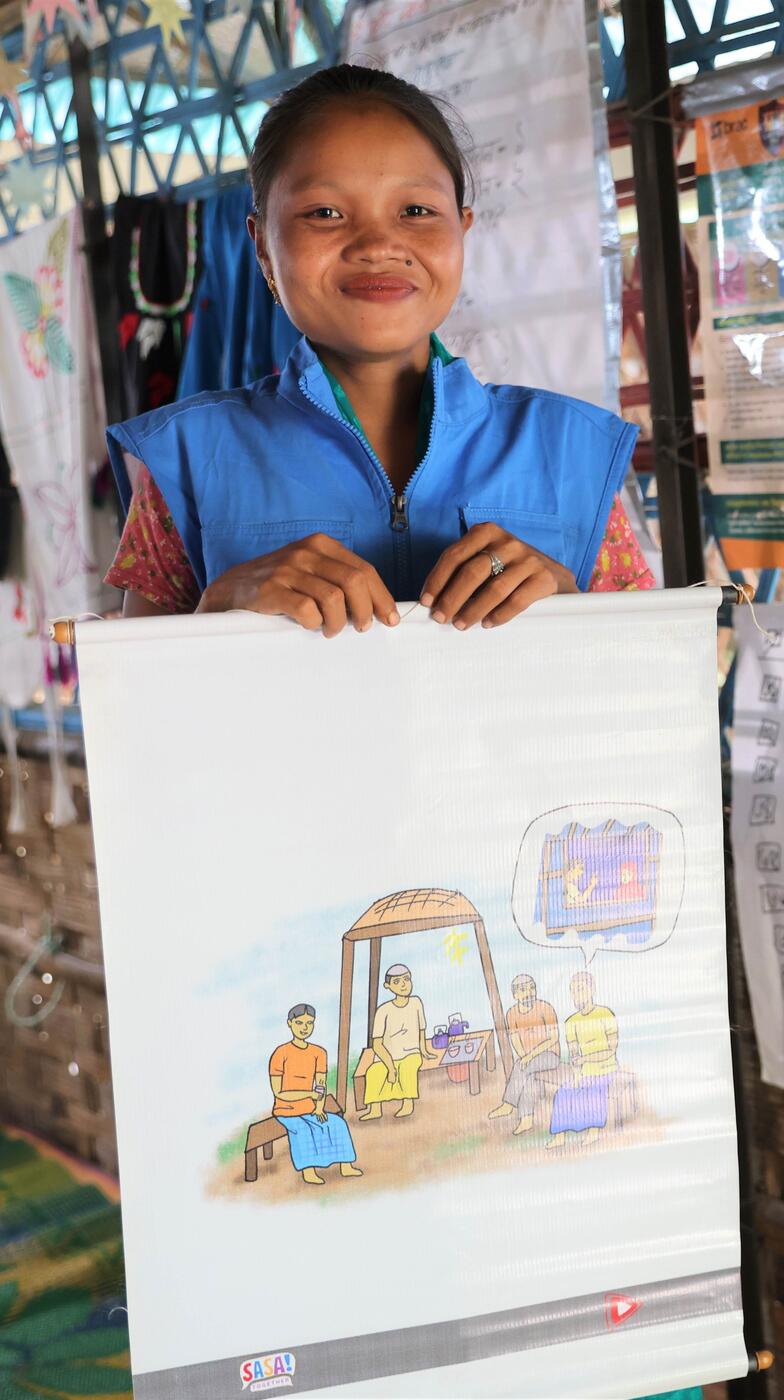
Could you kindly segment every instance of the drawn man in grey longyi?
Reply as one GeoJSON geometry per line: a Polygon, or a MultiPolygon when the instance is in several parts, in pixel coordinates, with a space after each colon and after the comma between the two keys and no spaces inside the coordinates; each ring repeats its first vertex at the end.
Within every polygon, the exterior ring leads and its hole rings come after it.
{"type": "Polygon", "coordinates": [[[516,1003],[507,1011],[506,1022],[515,1056],[513,1068],[505,1088],[502,1103],[488,1114],[490,1118],[503,1117],[518,1112],[519,1122],[513,1131],[517,1136],[532,1129],[534,1109],[543,1092],[538,1076],[541,1071],[557,1068],[560,1062],[560,1044],[557,1017],[552,1005],[537,998],[535,981],[530,975],[522,974],[514,978],[511,989],[516,1003]]]}

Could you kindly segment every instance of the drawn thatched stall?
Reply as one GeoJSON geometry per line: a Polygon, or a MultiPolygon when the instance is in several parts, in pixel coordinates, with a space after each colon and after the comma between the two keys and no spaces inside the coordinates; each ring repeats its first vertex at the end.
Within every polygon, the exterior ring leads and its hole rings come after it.
{"type": "Polygon", "coordinates": [[[381,943],[384,938],[468,925],[473,926],[501,1057],[506,1075],[511,1073],[513,1056],[483,919],[471,902],[459,892],[430,888],[420,888],[393,893],[378,900],[343,934],[341,974],[336,1095],[341,1111],[345,1112],[348,1092],[349,1055],[355,943],[370,939],[369,960],[367,1048],[372,1045],[373,1022],[378,1003],[381,961],[381,943]]]}

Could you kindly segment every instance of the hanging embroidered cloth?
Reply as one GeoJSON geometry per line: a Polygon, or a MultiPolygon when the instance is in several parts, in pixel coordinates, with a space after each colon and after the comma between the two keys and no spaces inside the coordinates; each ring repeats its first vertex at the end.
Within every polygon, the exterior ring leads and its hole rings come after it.
{"type": "Polygon", "coordinates": [[[115,224],[111,247],[119,316],[124,412],[130,417],[174,400],[184,347],[190,329],[194,292],[201,267],[200,206],[193,200],[184,205],[152,198],[120,196],[115,206],[115,224]]]}
{"type": "Polygon", "coordinates": [[[95,610],[101,598],[101,586],[92,543],[91,496],[93,478],[104,457],[103,433],[105,417],[92,305],[87,283],[80,210],[75,209],[63,217],[45,223],[0,247],[0,407],[5,445],[22,504],[30,579],[41,621],[62,614],[76,615],[95,610]]]}
{"type": "Polygon", "coordinates": [[[177,393],[178,400],[205,390],[241,387],[281,368],[300,335],[281,308],[275,305],[257,263],[253,244],[247,233],[246,220],[252,205],[251,191],[243,183],[205,202],[203,209],[203,272],[195,297],[193,325],[184,356],[177,393]]]}
{"type": "Polygon", "coordinates": [[[102,586],[94,539],[97,516],[91,507],[94,477],[104,458],[105,413],[93,313],[84,257],[81,212],[76,208],[67,215],[45,223],[0,247],[0,412],[5,447],[22,505],[28,594],[18,596],[12,583],[5,585],[3,600],[9,614],[2,650],[3,673],[13,681],[13,689],[0,697],[12,706],[26,702],[42,680],[47,682],[46,708],[53,781],[53,824],[62,825],[75,818],[62,762],[59,712],[56,703],[56,682],[65,678],[69,662],[44,642],[48,619],[63,615],[76,616],[101,609],[117,596],[102,586]],[[14,619],[14,609],[21,607],[25,617],[14,619]]]}

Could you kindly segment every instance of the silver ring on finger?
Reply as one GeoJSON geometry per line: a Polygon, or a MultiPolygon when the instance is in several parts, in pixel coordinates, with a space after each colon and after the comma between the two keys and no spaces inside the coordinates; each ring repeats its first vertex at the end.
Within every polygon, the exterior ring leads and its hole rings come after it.
{"type": "Polygon", "coordinates": [[[500,576],[505,570],[505,565],[501,559],[491,550],[486,549],[479,552],[484,554],[489,558],[491,565],[491,576],[494,578],[500,576]]]}

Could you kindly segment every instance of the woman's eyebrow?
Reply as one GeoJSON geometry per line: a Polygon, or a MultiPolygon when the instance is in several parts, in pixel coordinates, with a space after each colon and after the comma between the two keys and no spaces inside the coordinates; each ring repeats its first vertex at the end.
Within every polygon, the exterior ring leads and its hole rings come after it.
{"type": "MultiPolygon", "coordinates": [[[[318,175],[308,175],[291,184],[289,188],[291,194],[300,194],[309,189],[329,190],[342,194],[353,193],[351,187],[318,175]]],[[[426,176],[424,177],[404,177],[394,182],[398,188],[419,189],[442,192],[451,192],[452,182],[448,177],[443,181],[426,176]]],[[[361,185],[363,192],[367,187],[367,180],[363,179],[361,185]]]]}

